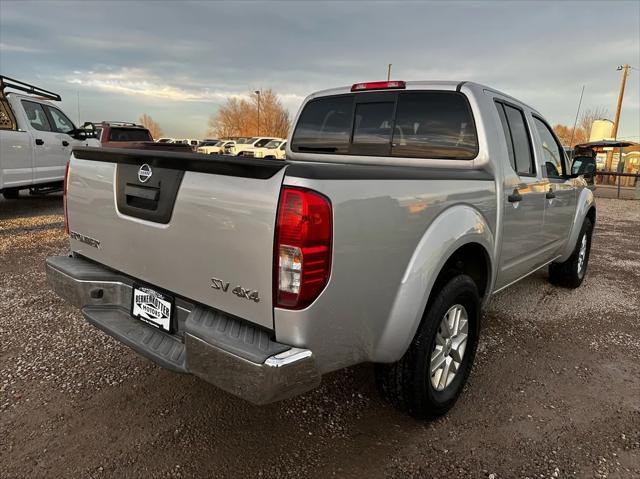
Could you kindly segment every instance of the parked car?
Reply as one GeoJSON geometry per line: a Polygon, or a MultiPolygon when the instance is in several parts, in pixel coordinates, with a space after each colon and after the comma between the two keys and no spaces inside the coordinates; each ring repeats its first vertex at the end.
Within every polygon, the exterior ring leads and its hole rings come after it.
{"type": "Polygon", "coordinates": [[[191,146],[185,143],[165,142],[155,142],[152,138],[150,131],[144,126],[129,122],[115,121],[100,121],[102,122],[87,123],[84,125],[91,125],[95,132],[98,139],[103,147],[116,148],[138,149],[159,151],[193,152],[191,146]]]}
{"type": "Polygon", "coordinates": [[[255,149],[263,147],[272,140],[276,140],[278,138],[268,137],[253,137],[239,140],[233,145],[225,148],[225,154],[236,156],[245,156],[249,157],[253,156],[255,149]]]}
{"type": "Polygon", "coordinates": [[[63,183],[65,167],[74,146],[85,145],[100,146],[99,142],[94,138],[92,132],[76,127],[66,114],[50,101],[61,101],[60,95],[27,83],[4,76],[0,76],[0,192],[7,199],[17,199],[20,191],[27,189],[32,193],[42,193],[60,190],[63,183]]]}
{"type": "Polygon", "coordinates": [[[263,404],[302,393],[319,385],[322,374],[363,362],[373,362],[381,394],[397,407],[419,418],[443,415],[454,405],[470,374],[479,338],[481,310],[491,296],[548,264],[550,283],[576,289],[585,279],[596,213],[594,198],[582,177],[574,175],[554,132],[538,111],[500,91],[471,82],[390,82],[361,83],[312,94],[303,102],[283,161],[217,157],[185,161],[186,155],[167,153],[160,160],[153,152],[113,152],[89,148],[74,149],[67,180],[67,217],[72,254],[47,258],[48,282],[58,294],[80,308],[87,321],[146,357],[171,370],[193,374],[254,403],[263,404]]]}
{"type": "Polygon", "coordinates": [[[255,148],[253,151],[253,155],[255,158],[276,159],[285,159],[286,153],[286,140],[272,140],[263,147],[255,148]]]}
{"type": "Polygon", "coordinates": [[[226,146],[232,147],[235,143],[235,140],[220,140],[212,145],[205,145],[201,144],[196,151],[202,154],[223,154],[226,146]]]}
{"type": "Polygon", "coordinates": [[[116,147],[125,147],[131,145],[132,143],[149,142],[153,141],[153,137],[148,129],[142,125],[136,124],[131,122],[115,121],[102,121],[98,122],[93,122],[97,137],[103,146],[116,147]]]}
{"type": "Polygon", "coordinates": [[[199,146],[200,142],[200,140],[195,139],[191,139],[187,138],[189,139],[174,139],[173,143],[179,143],[186,144],[195,149],[199,146]]]}

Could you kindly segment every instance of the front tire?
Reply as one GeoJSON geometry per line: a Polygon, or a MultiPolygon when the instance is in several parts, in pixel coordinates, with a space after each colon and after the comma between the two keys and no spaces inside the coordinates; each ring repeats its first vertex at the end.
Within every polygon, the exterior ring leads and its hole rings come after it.
{"type": "Polygon", "coordinates": [[[379,391],[383,397],[398,409],[420,419],[433,419],[445,414],[454,406],[470,374],[477,347],[481,306],[477,285],[468,275],[458,275],[449,280],[436,294],[435,298],[430,303],[409,349],[397,363],[376,365],[376,379],[379,391]]]}
{"type": "Polygon", "coordinates": [[[586,275],[590,252],[592,232],[593,227],[590,218],[585,218],[578,239],[576,246],[571,256],[564,263],[551,263],[549,266],[549,280],[551,284],[574,289],[581,285],[586,275]]]}

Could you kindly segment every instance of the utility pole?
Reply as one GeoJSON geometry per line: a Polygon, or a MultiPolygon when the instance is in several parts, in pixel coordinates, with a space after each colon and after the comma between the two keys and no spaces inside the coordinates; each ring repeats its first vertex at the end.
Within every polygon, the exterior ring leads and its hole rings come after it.
{"type": "Polygon", "coordinates": [[[260,90],[256,90],[255,93],[257,96],[257,136],[261,135],[260,134],[260,90]]]}
{"type": "MultiPolygon", "coordinates": [[[[622,104],[626,83],[628,72],[630,66],[627,64],[620,66],[616,69],[623,72],[617,104],[614,120],[612,131],[612,137],[615,141],[617,139],[617,135],[622,104]]],[[[606,170],[610,171],[613,159],[613,149],[608,155],[606,165],[606,170]]],[[[622,158],[619,159],[621,162],[622,158]]]]}
{"type": "Polygon", "coordinates": [[[390,81],[391,73],[392,64],[390,64],[392,63],[388,64],[388,72],[387,81],[390,81]]]}

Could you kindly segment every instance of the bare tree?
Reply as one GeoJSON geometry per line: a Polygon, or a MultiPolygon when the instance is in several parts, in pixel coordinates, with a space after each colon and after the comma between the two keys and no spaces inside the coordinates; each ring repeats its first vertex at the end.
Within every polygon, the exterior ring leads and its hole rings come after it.
{"type": "Polygon", "coordinates": [[[284,108],[277,95],[272,89],[261,91],[259,95],[254,93],[250,95],[249,100],[233,98],[228,99],[215,115],[211,115],[208,122],[208,135],[220,138],[244,136],[269,136],[285,138],[288,133],[290,123],[288,111],[284,108]],[[259,116],[258,113],[258,101],[259,103],[259,116]]]}
{"type": "Polygon", "coordinates": [[[563,146],[568,146],[571,141],[572,132],[572,128],[561,124],[557,124],[552,127],[554,131],[563,146]]]}
{"type": "Polygon", "coordinates": [[[163,133],[158,123],[157,123],[151,118],[152,117],[145,112],[138,120],[143,126],[149,130],[153,139],[157,139],[161,137],[163,133]]]}

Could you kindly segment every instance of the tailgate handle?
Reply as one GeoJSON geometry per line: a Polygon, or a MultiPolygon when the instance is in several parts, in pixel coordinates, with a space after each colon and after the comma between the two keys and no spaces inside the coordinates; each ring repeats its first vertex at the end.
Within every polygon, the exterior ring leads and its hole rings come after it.
{"type": "Polygon", "coordinates": [[[158,201],[159,194],[159,190],[155,188],[144,187],[133,185],[127,184],[125,188],[125,194],[127,198],[127,203],[129,203],[129,197],[140,198],[146,200],[154,201],[158,201]]]}

